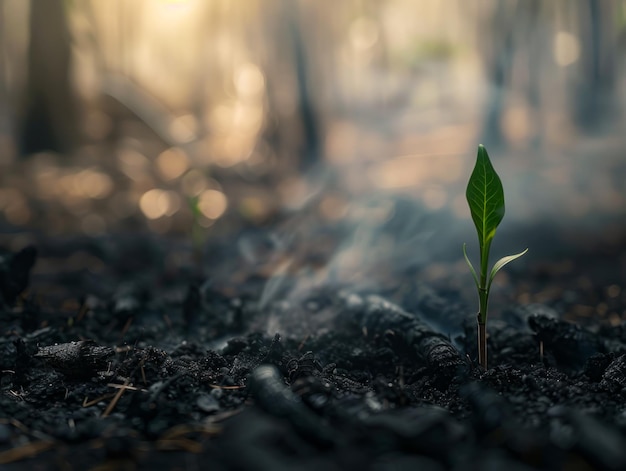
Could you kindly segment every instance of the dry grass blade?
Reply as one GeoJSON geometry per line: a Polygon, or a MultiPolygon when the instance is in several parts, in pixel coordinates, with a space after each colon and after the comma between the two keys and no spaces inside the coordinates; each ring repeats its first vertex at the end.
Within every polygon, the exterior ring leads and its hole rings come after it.
{"type": "Polygon", "coordinates": [[[118,391],[113,398],[105,410],[102,415],[102,417],[106,417],[112,412],[122,395],[128,388],[129,381],[127,380],[124,384],[118,391]]]}

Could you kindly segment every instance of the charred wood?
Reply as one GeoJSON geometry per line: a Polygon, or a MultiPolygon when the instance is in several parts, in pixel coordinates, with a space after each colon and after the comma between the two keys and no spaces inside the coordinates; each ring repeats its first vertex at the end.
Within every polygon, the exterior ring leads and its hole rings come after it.
{"type": "Polygon", "coordinates": [[[554,356],[559,365],[569,367],[578,368],[583,366],[586,360],[596,353],[601,353],[605,350],[604,346],[593,333],[574,324],[542,315],[535,315],[528,318],[528,325],[535,334],[538,341],[542,343],[545,352],[554,356]]]}
{"type": "Polygon", "coordinates": [[[115,355],[115,350],[111,347],[101,346],[92,341],[86,340],[41,347],[33,357],[43,360],[48,365],[54,369],[70,377],[82,378],[92,376],[101,371],[106,370],[109,362],[115,355]]]}
{"type": "Polygon", "coordinates": [[[251,377],[250,386],[252,394],[259,406],[269,414],[288,420],[301,435],[316,442],[319,446],[331,446],[334,441],[334,435],[331,429],[317,416],[306,407],[299,396],[294,393],[285,385],[279,372],[273,365],[261,365],[254,370],[251,377]]]}
{"type": "Polygon", "coordinates": [[[344,297],[345,310],[344,315],[351,317],[358,325],[360,329],[376,335],[385,335],[386,332],[391,331],[402,337],[418,356],[424,358],[431,370],[441,377],[452,377],[464,363],[460,354],[445,336],[435,331],[416,314],[411,314],[400,307],[376,295],[372,295],[362,298],[354,294],[344,297]]]}

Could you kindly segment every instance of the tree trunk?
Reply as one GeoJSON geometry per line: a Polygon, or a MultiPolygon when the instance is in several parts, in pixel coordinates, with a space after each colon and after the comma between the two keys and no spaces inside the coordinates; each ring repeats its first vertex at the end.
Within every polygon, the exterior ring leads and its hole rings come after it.
{"type": "Polygon", "coordinates": [[[598,129],[613,117],[615,109],[613,105],[616,101],[615,94],[615,24],[613,18],[614,8],[613,3],[597,0],[583,0],[579,14],[579,18],[581,53],[576,76],[571,91],[571,100],[576,124],[586,131],[593,131],[598,129]]]}
{"type": "Polygon", "coordinates": [[[27,154],[47,150],[62,152],[71,151],[77,143],[78,134],[76,101],[70,81],[71,57],[71,39],[63,0],[32,0],[30,10],[29,27],[28,74],[21,121],[19,142],[21,154],[27,154]]]}

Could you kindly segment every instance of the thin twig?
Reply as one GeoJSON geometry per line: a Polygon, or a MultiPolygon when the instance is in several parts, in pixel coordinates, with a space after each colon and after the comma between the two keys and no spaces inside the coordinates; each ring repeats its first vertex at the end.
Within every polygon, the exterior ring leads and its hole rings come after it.
{"type": "Polygon", "coordinates": [[[124,387],[120,388],[111,401],[105,410],[102,415],[102,417],[107,417],[112,411],[115,407],[120,398],[127,388],[128,384],[129,384],[129,380],[125,380],[124,387]]]}

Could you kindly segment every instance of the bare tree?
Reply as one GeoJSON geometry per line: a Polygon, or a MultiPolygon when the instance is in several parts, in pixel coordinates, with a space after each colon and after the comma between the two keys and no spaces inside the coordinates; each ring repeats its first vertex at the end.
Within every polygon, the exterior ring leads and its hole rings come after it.
{"type": "Polygon", "coordinates": [[[581,0],[578,16],[581,50],[581,56],[578,62],[578,72],[570,85],[571,103],[576,123],[582,128],[588,130],[596,129],[613,117],[615,112],[616,72],[615,63],[616,59],[615,2],[596,0],[581,0]]]}
{"type": "Polygon", "coordinates": [[[501,122],[507,90],[510,85],[510,77],[515,47],[514,37],[517,8],[517,3],[497,1],[491,10],[489,8],[479,24],[479,40],[486,77],[490,88],[487,109],[484,122],[483,137],[485,144],[492,146],[500,145],[503,141],[501,122]]]}
{"type": "Polygon", "coordinates": [[[78,134],[77,121],[77,105],[70,79],[71,57],[71,39],[63,0],[31,1],[29,22],[28,77],[25,89],[23,107],[21,119],[19,144],[21,153],[26,154],[44,150],[63,152],[71,150],[77,143],[78,134]]]}

